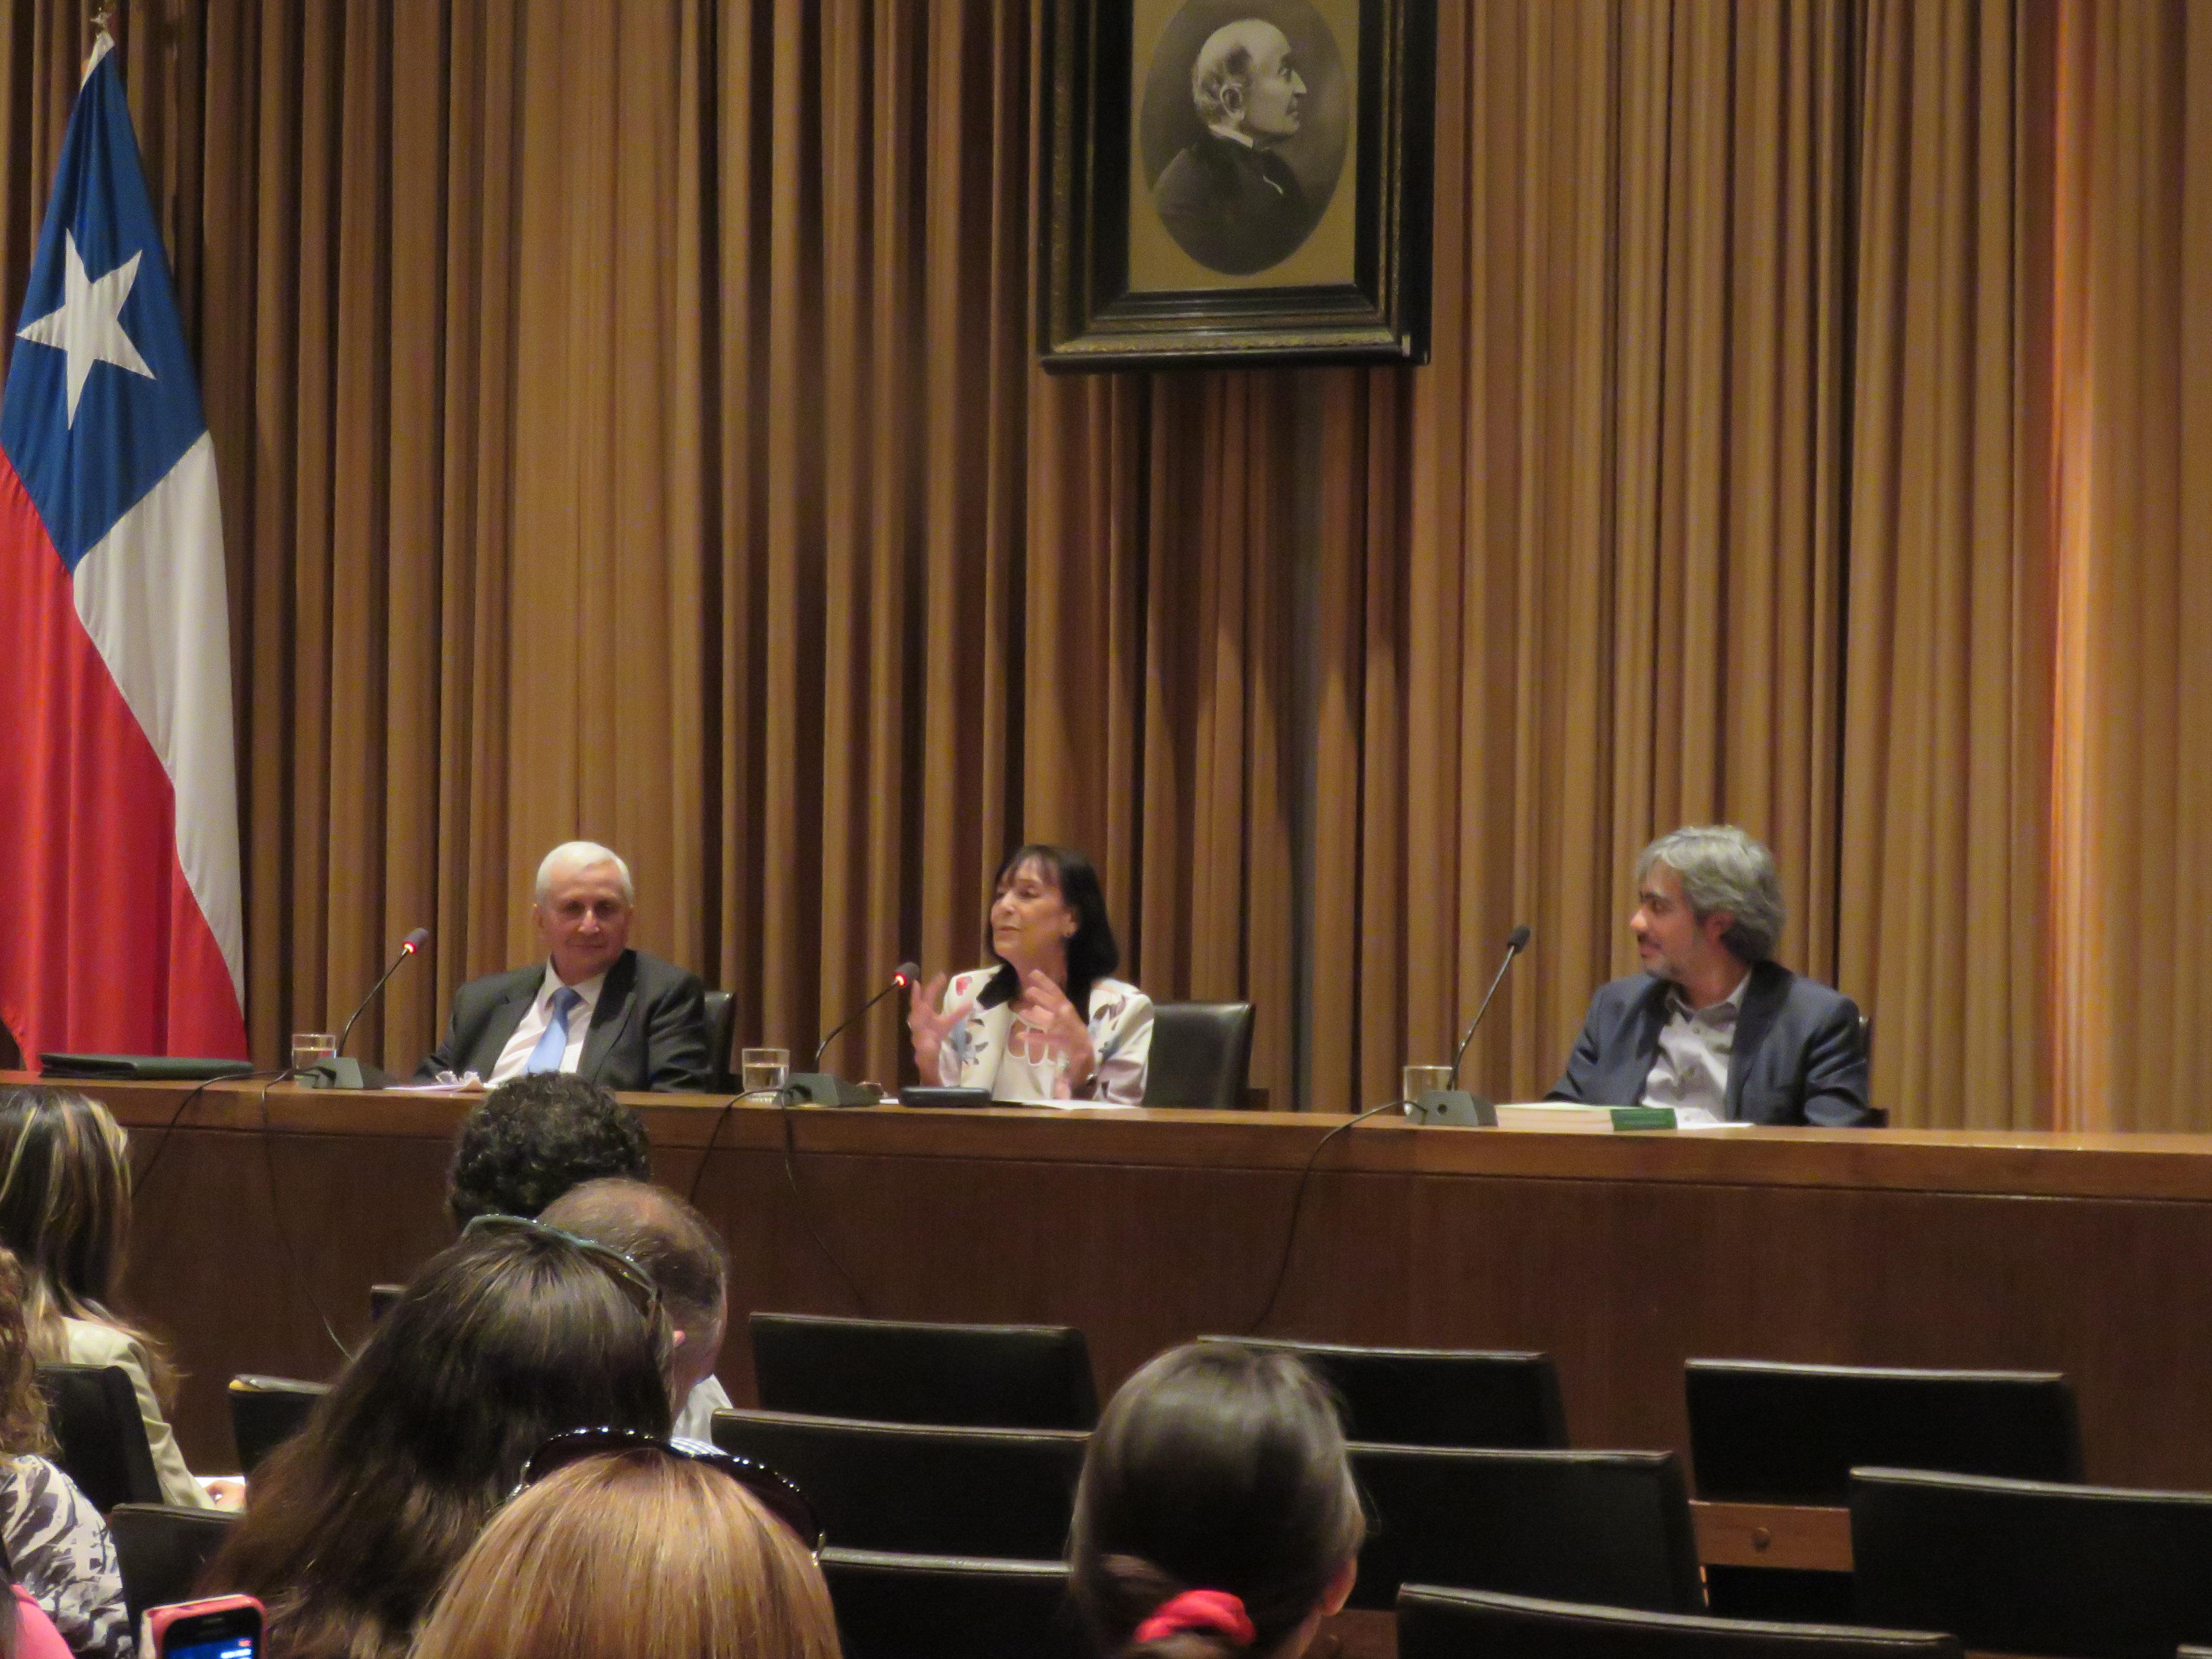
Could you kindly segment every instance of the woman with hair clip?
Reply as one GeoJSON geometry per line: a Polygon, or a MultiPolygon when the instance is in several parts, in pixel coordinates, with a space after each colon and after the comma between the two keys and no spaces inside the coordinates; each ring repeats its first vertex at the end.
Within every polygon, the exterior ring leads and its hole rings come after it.
{"type": "MultiPolygon", "coordinates": [[[[188,1469],[165,1414],[175,1382],[161,1344],[114,1310],[131,1231],[131,1182],[126,1134],[102,1104],[77,1092],[43,1086],[0,1089],[0,1243],[15,1252],[27,1270],[25,1307],[34,1354],[40,1363],[119,1367],[131,1381],[166,1504],[207,1508],[218,1501],[188,1469]]],[[[234,1503],[239,1488],[225,1488],[234,1503]]]]}
{"type": "Polygon", "coordinates": [[[16,1620],[0,1620],[0,1659],[50,1659],[73,1652],[85,1659],[120,1659],[133,1647],[116,1554],[99,1513],[65,1474],[40,1455],[51,1448],[46,1403],[38,1386],[22,1301],[24,1277],[15,1255],[0,1247],[0,1547],[16,1599],[16,1620]]]}
{"type": "Polygon", "coordinates": [[[533,1221],[492,1214],[473,1219],[460,1241],[433,1260],[375,1328],[367,1345],[297,1434],[256,1471],[251,1506],[200,1579],[204,1594],[254,1594],[268,1608],[264,1659],[399,1659],[440,1584],[516,1483],[532,1451],[557,1431],[594,1424],[663,1436],[670,1425],[670,1335],[653,1282],[619,1253],[533,1221]]]}
{"type": "Polygon", "coordinates": [[[1111,977],[1121,957],[1095,869],[1083,853],[1050,844],[1029,844],[1011,854],[997,872],[987,924],[994,965],[914,986],[908,1023],[922,1083],[988,1089],[996,1100],[1035,1103],[1142,1104],[1154,1018],[1152,1000],[1133,986],[1111,977]]]}
{"type": "Polygon", "coordinates": [[[1101,1655],[1121,1659],[1296,1659],[1351,1594],[1366,1527],[1335,1409],[1326,1390],[1295,1356],[1224,1344],[1190,1344],[1158,1355],[1128,1380],[1108,1404],[1091,1441],[1078,1492],[1070,1544],[1071,1589],[1101,1655]]]}
{"type": "Polygon", "coordinates": [[[557,1438],[532,1460],[524,1490],[494,1519],[447,1582],[414,1649],[413,1659],[837,1659],[840,1644],[827,1589],[811,1554],[820,1538],[802,1497],[769,1470],[692,1442],[659,1442],[588,1431],[557,1438]],[[611,1452],[596,1449],[618,1438],[630,1443],[611,1452]]]}

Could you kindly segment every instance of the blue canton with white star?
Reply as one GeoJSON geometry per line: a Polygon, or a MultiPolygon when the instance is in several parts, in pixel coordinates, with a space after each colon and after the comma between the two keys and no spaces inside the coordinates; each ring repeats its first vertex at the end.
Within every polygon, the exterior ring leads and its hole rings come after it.
{"type": "Polygon", "coordinates": [[[174,299],[165,253],[147,191],[114,52],[106,52],[80,90],[65,137],[54,191],[36,252],[0,404],[0,441],[69,571],[164,477],[206,429],[199,395],[174,299]],[[86,279],[94,284],[138,255],[137,271],[116,319],[152,377],[103,360],[91,362],[71,420],[69,352],[21,337],[21,331],[61,311],[69,297],[68,244],[73,240],[86,279]]]}

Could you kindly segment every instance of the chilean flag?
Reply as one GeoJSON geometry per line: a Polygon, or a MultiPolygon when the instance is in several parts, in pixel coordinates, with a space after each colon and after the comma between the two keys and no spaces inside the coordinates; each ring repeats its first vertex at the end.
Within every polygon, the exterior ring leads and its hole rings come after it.
{"type": "Polygon", "coordinates": [[[95,44],[70,123],[0,404],[0,720],[8,735],[0,750],[0,1012],[24,1051],[92,1051],[244,1058],[242,913],[227,602],[215,459],[115,60],[104,29],[95,44]]]}

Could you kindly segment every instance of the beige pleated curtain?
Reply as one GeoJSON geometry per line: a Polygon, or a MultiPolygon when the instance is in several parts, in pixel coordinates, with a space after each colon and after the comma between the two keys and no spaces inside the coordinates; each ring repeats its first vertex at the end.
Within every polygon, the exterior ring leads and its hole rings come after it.
{"type": "MultiPolygon", "coordinates": [[[[250,1024],[257,1054],[343,1014],[408,927],[434,925],[434,954],[362,1028],[388,1064],[411,1062],[461,978],[528,957],[527,878],[546,846],[582,834],[623,849],[641,881],[637,939],[738,994],[741,1036],[801,1050],[910,952],[934,970],[977,960],[990,870],[1018,839],[1068,840],[1097,859],[1134,977],[1158,997],[1249,997],[1260,1009],[1254,1078],[1280,1104],[1387,1100],[1406,1060],[1442,1058],[1517,921],[1537,936],[1469,1063],[1492,1093],[1527,1097],[1555,1077],[1593,986],[1629,966],[1626,865],[1648,836],[1680,822],[1732,818],[1773,843],[1791,910],[1784,959],[1854,994],[1874,1018],[1876,1094],[1901,1123],[2212,1125],[2186,1081],[2199,1033],[2193,921],[2205,729],[2193,571],[2209,531],[2191,471],[2203,229],[2212,42],[2182,0],[1439,0],[1434,361],[1425,368],[1043,378],[1029,356],[1038,33],[1031,4],[953,0],[294,4],[137,0],[118,19],[125,74],[204,381],[230,535],[246,844],[250,1024]]],[[[0,313],[14,318],[85,40],[81,8],[26,0],[0,24],[0,313]]],[[[888,1007],[830,1057],[854,1073],[898,1075],[901,1024],[888,1007]]]]}

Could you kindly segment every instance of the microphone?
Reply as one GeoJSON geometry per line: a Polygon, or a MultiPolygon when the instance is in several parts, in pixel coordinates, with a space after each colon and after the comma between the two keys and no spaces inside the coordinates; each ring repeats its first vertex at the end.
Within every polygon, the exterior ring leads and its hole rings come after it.
{"type": "Polygon", "coordinates": [[[430,929],[418,927],[405,936],[395,957],[358,1005],[341,1030],[335,1054],[330,1059],[319,1062],[298,1074],[296,1080],[304,1087],[330,1089],[356,1089],[386,1086],[392,1079],[376,1067],[364,1067],[359,1061],[343,1057],[343,1051],[356,1022],[404,963],[419,952],[430,939],[430,929]]]}
{"type": "Polygon", "coordinates": [[[1516,925],[1506,939],[1504,957],[1475,1015],[1462,1037],[1455,1051],[1451,1074],[1455,1086],[1449,1090],[1427,1091],[1406,1108],[1407,1116],[1416,1123],[1486,1127],[1496,1126],[1496,1110],[1490,1102],[1456,1087],[1464,1054],[1513,961],[1532,939],[1532,931],[1526,924],[1516,925]]]}
{"type": "Polygon", "coordinates": [[[849,1106],[877,1103],[881,1097],[879,1090],[870,1098],[868,1092],[835,1076],[819,1072],[820,1060],[832,1042],[885,997],[913,985],[921,975],[918,963],[909,960],[898,964],[890,981],[822,1038],[810,1063],[817,1069],[788,1077],[783,1089],[787,1100],[828,1105],[849,1106]]]}

